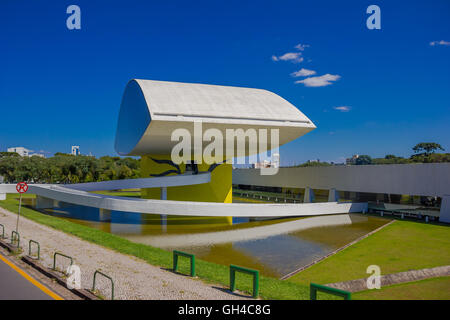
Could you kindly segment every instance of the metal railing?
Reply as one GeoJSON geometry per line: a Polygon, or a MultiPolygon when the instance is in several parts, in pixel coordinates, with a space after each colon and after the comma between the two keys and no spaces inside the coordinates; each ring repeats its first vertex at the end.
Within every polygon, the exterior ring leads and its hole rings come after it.
{"type": "Polygon", "coordinates": [[[108,279],[111,281],[111,300],[114,300],[114,283],[113,279],[109,276],[98,270],[97,269],[94,273],[93,280],[93,285],[92,289],[93,293],[95,291],[96,283],[96,278],[97,274],[99,274],[108,279]]]}
{"type": "Polygon", "coordinates": [[[190,275],[194,278],[196,274],[195,269],[195,255],[180,251],[176,250],[174,250],[173,253],[173,270],[174,272],[178,272],[178,257],[181,256],[186,257],[190,259],[190,275]]]}
{"type": "Polygon", "coordinates": [[[19,248],[20,246],[20,234],[17,232],[13,230],[11,234],[11,245],[14,245],[14,242],[17,241],[17,246],[15,247],[19,248]]]}
{"type": "Polygon", "coordinates": [[[240,272],[248,274],[253,275],[253,298],[257,298],[259,294],[259,271],[257,270],[247,268],[234,265],[230,265],[230,289],[233,293],[236,289],[236,277],[235,272],[240,272]]]}
{"type": "Polygon", "coordinates": [[[310,283],[310,300],[317,300],[317,293],[318,291],[341,297],[343,297],[345,301],[346,300],[351,300],[351,292],[346,291],[326,286],[313,283],[310,283]]]}
{"type": "MultiPolygon", "coordinates": [[[[191,258],[191,276],[195,276],[195,256],[184,252],[178,251],[174,251],[174,271],[176,272],[178,268],[178,255],[187,257],[191,258]]],[[[40,245],[37,241],[30,239],[28,247],[28,257],[38,260],[40,259],[40,245]],[[37,247],[37,256],[32,256],[32,244],[35,244],[37,247]]],[[[112,278],[104,273],[98,270],[94,271],[92,291],[95,291],[97,275],[99,274],[111,281],[111,300],[114,300],[114,282],[112,278]]],[[[56,257],[59,256],[66,258],[70,260],[69,266],[73,266],[73,259],[72,257],[59,252],[55,252],[53,258],[53,265],[52,269],[57,271],[56,266],[56,257]]],[[[13,230],[11,234],[11,246],[17,241],[17,249],[20,245],[20,234],[13,230]]],[[[1,238],[5,240],[5,228],[3,224],[0,224],[1,232],[1,238]]]]}
{"type": "Polygon", "coordinates": [[[40,244],[38,242],[31,239],[29,241],[29,249],[28,256],[37,260],[41,259],[40,258],[40,244]],[[37,258],[34,258],[31,254],[31,244],[33,243],[37,245],[37,258]]]}
{"type": "Polygon", "coordinates": [[[281,194],[277,195],[273,194],[261,194],[257,192],[253,191],[246,191],[244,192],[236,190],[233,190],[233,194],[242,197],[259,199],[264,200],[266,197],[268,202],[269,201],[271,200],[275,202],[294,203],[302,202],[301,198],[294,195],[294,196],[286,194],[281,194]]]}
{"type": "Polygon", "coordinates": [[[57,271],[56,268],[56,256],[58,255],[64,257],[68,259],[70,259],[70,265],[68,266],[72,266],[73,264],[73,258],[64,254],[57,252],[54,253],[53,263],[53,267],[52,269],[56,271],[57,271]]]}

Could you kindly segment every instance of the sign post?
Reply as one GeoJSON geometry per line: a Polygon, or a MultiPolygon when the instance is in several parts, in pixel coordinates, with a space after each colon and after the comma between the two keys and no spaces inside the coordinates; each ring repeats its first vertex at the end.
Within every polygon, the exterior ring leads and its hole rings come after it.
{"type": "Polygon", "coordinates": [[[20,192],[19,206],[17,219],[16,226],[16,233],[18,233],[18,229],[20,213],[21,210],[22,194],[28,191],[28,187],[27,183],[23,182],[19,182],[18,184],[17,182],[16,189],[19,194],[20,192]]]}

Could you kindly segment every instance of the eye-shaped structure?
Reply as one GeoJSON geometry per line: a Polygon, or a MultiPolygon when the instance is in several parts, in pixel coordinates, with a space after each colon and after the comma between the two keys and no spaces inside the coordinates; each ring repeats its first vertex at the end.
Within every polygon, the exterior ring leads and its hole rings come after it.
{"type": "MultiPolygon", "coordinates": [[[[173,147],[179,141],[171,141],[171,135],[174,130],[182,128],[189,130],[193,137],[194,131],[194,122],[202,122],[203,133],[210,128],[219,129],[226,140],[226,129],[272,129],[279,129],[279,146],[298,138],[317,127],[305,115],[289,102],[268,90],[237,87],[160,81],[133,79],[126,86],[120,109],[115,144],[116,151],[122,155],[170,154],[173,147]]],[[[204,147],[210,142],[202,142],[204,147]]],[[[269,138],[268,149],[271,149],[269,138]]]]}

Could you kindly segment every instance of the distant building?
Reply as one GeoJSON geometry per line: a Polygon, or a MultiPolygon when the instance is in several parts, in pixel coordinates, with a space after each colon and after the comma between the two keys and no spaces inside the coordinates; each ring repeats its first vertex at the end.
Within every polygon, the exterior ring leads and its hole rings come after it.
{"type": "Polygon", "coordinates": [[[359,156],[360,155],[355,154],[357,155],[353,155],[351,158],[347,158],[346,160],[346,164],[348,165],[355,164],[357,158],[358,160],[359,156]]]}
{"type": "Polygon", "coordinates": [[[80,147],[78,146],[72,146],[71,153],[71,154],[76,156],[81,154],[80,151],[80,147]]]}
{"type": "Polygon", "coordinates": [[[23,147],[10,147],[12,148],[7,148],[7,151],[10,152],[14,152],[18,154],[23,157],[27,157],[36,156],[44,158],[46,157],[42,154],[37,153],[33,153],[33,151],[23,147]]]}
{"type": "Polygon", "coordinates": [[[276,153],[272,155],[272,161],[266,160],[252,164],[252,167],[257,169],[264,168],[279,168],[280,162],[280,155],[277,153],[276,153]]]}
{"type": "Polygon", "coordinates": [[[21,156],[24,157],[28,157],[32,150],[27,149],[23,147],[12,147],[7,149],[8,152],[13,152],[17,153],[21,156]]]}
{"type": "Polygon", "coordinates": [[[256,169],[265,168],[269,168],[270,166],[270,162],[267,160],[265,160],[261,162],[257,162],[253,164],[252,163],[252,167],[256,169]]]}
{"type": "Polygon", "coordinates": [[[320,159],[311,159],[313,160],[308,160],[307,163],[319,163],[320,161],[320,159]]]}
{"type": "Polygon", "coordinates": [[[44,154],[35,153],[28,155],[31,157],[35,156],[43,158],[45,158],[45,155],[44,154]]]}

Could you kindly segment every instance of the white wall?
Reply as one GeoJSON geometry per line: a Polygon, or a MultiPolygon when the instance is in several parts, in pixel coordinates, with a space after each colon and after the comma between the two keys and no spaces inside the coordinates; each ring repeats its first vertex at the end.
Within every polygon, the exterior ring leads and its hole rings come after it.
{"type": "Polygon", "coordinates": [[[428,164],[371,165],[316,167],[280,168],[276,176],[260,175],[260,169],[233,169],[233,184],[302,188],[309,187],[315,189],[329,189],[334,188],[340,191],[367,192],[372,193],[401,194],[431,196],[441,196],[445,194],[450,194],[450,163],[432,163],[428,164]]]}

